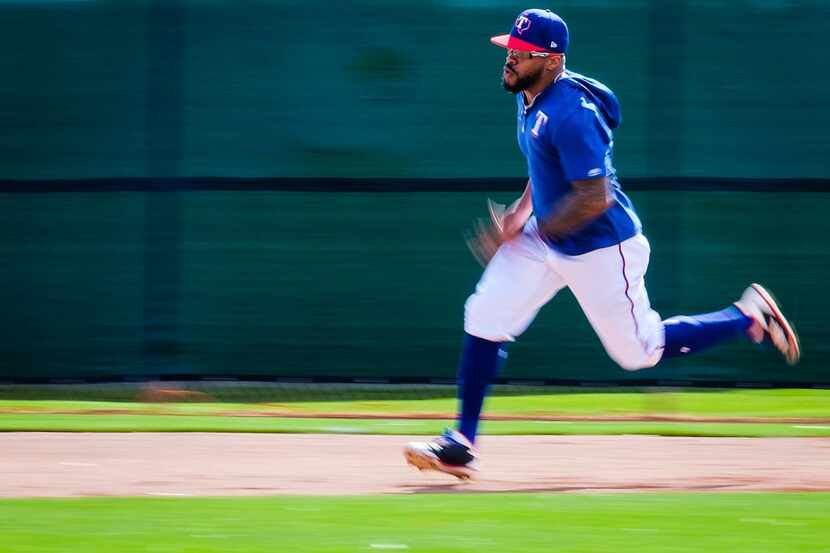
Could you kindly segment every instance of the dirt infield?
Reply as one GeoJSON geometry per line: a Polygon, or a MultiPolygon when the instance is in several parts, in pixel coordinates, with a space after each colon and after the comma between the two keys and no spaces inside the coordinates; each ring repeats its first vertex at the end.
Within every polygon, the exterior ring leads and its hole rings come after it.
{"type": "Polygon", "coordinates": [[[0,433],[0,497],[135,496],[213,496],[290,494],[317,495],[426,493],[455,491],[476,492],[546,491],[575,492],[661,490],[716,491],[801,491],[830,490],[830,438],[692,438],[639,436],[584,437],[580,436],[481,437],[482,469],[479,479],[463,483],[440,473],[420,473],[404,464],[400,447],[411,438],[390,436],[173,433],[0,433]]]}

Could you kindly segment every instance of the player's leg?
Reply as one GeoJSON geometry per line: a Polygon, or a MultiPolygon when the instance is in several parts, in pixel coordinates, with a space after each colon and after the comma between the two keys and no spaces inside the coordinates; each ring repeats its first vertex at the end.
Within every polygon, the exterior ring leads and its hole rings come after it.
{"type": "Polygon", "coordinates": [[[488,265],[473,294],[465,303],[465,336],[458,371],[458,392],[460,407],[456,430],[448,430],[438,441],[410,443],[404,450],[408,462],[421,469],[434,469],[467,478],[474,469],[475,453],[473,449],[484,399],[491,383],[506,358],[505,344],[514,340],[529,326],[541,307],[553,297],[564,285],[562,279],[549,265],[550,249],[533,233],[526,233],[500,248],[488,265]]]}
{"type": "Polygon", "coordinates": [[[649,260],[650,250],[647,240],[640,234],[622,243],[577,256],[557,256],[555,264],[559,269],[610,357],[624,369],[631,370],[653,366],[661,359],[663,348],[663,327],[659,314],[651,308],[644,279],[649,260]]]}
{"type": "Polygon", "coordinates": [[[751,286],[737,303],[719,311],[689,316],[676,316],[660,322],[659,317],[650,307],[644,281],[650,250],[647,240],[642,236],[636,236],[616,246],[565,260],[562,271],[611,357],[625,369],[632,370],[653,366],[662,359],[699,352],[722,342],[745,336],[757,342],[768,336],[789,362],[796,362],[799,354],[797,337],[770,295],[758,285],[751,286]],[[602,284],[590,279],[591,275],[602,275],[602,284]]]}
{"type": "Polygon", "coordinates": [[[741,298],[732,305],[717,312],[688,316],[675,316],[664,321],[665,344],[663,358],[667,358],[685,355],[700,351],[729,339],[745,336],[755,343],[760,343],[767,338],[783,356],[789,365],[797,363],[800,358],[800,349],[797,336],[793,328],[784,316],[772,295],[758,284],[752,284],[744,292],[741,298]]]}
{"type": "Polygon", "coordinates": [[[459,407],[457,419],[457,430],[471,443],[475,442],[484,399],[493,380],[500,372],[508,356],[505,342],[488,340],[465,332],[457,372],[457,384],[459,407]]]}
{"type": "Polygon", "coordinates": [[[563,278],[551,266],[552,252],[538,236],[533,218],[522,236],[502,247],[488,265],[474,292],[465,303],[464,324],[464,346],[459,364],[459,398],[461,407],[457,429],[471,442],[475,441],[483,400],[490,384],[507,358],[506,346],[526,330],[539,311],[565,284],[563,278]]]}
{"type": "Polygon", "coordinates": [[[523,235],[500,249],[488,265],[474,292],[466,301],[464,320],[465,337],[458,372],[460,410],[457,429],[471,442],[475,441],[483,400],[492,381],[498,373],[507,357],[506,345],[525,331],[543,305],[549,301],[564,285],[563,279],[549,266],[550,252],[546,245],[532,232],[523,235]]]}
{"type": "Polygon", "coordinates": [[[638,235],[617,245],[565,260],[563,273],[610,356],[625,370],[636,370],[653,366],[664,358],[701,351],[716,344],[745,335],[753,321],[734,306],[715,312],[689,316],[681,316],[662,321],[657,313],[651,308],[644,280],[650,256],[650,247],[645,236],[638,235]]]}

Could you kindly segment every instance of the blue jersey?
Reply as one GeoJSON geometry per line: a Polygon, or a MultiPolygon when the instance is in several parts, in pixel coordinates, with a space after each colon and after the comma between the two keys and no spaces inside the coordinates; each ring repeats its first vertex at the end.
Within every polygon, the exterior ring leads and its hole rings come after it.
{"type": "Polygon", "coordinates": [[[525,106],[523,94],[517,94],[518,108],[518,140],[520,148],[526,158],[531,185],[533,212],[540,223],[548,216],[562,197],[572,190],[571,181],[607,177],[615,196],[613,204],[605,213],[577,232],[557,240],[547,240],[551,247],[567,255],[578,255],[597,249],[617,244],[637,234],[641,229],[641,224],[628,197],[621,191],[612,162],[613,131],[620,123],[619,103],[612,91],[597,81],[572,72],[565,72],[559,79],[540,93],[529,108],[525,106]]]}

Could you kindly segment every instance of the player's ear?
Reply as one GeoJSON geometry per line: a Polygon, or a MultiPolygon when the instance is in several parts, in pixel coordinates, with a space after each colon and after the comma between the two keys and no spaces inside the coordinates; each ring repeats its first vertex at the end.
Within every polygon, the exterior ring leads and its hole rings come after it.
{"type": "Polygon", "coordinates": [[[562,56],[550,56],[547,60],[547,69],[551,71],[555,71],[561,66],[562,60],[562,56]]]}
{"type": "Polygon", "coordinates": [[[550,56],[547,61],[549,62],[545,65],[545,68],[549,71],[556,71],[556,70],[559,66],[559,56],[550,56]]]}

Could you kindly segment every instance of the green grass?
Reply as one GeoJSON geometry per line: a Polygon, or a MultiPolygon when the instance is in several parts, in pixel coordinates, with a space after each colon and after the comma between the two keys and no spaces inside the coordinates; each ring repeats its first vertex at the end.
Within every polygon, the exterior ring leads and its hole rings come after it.
{"type": "MultiPolygon", "coordinates": [[[[651,391],[580,391],[543,388],[517,393],[507,387],[496,390],[496,394],[487,399],[486,412],[493,415],[540,416],[600,416],[607,415],[652,416],[659,415],[721,418],[732,417],[773,418],[777,417],[830,419],[830,390],[822,389],[715,390],[651,391]]],[[[115,410],[149,414],[157,413],[191,415],[223,414],[236,411],[283,412],[297,414],[358,413],[378,415],[414,414],[419,415],[453,414],[457,408],[452,386],[442,393],[449,397],[429,397],[425,390],[423,398],[414,397],[404,386],[399,394],[403,399],[388,396],[389,387],[384,387],[384,399],[366,399],[366,395],[353,395],[345,389],[330,391],[328,400],[242,403],[154,403],[88,401],[0,400],[0,412],[12,410],[77,412],[93,410],[115,410]]],[[[300,400],[303,392],[299,389],[295,394],[300,400]]]]}
{"type": "MultiPolygon", "coordinates": [[[[212,432],[294,432],[398,434],[434,434],[450,422],[457,406],[454,397],[411,398],[412,389],[400,388],[403,399],[388,397],[389,387],[368,391],[369,398],[376,391],[385,395],[382,399],[351,398],[344,390],[340,399],[335,400],[338,388],[329,389],[329,401],[249,403],[157,403],[51,400],[0,400],[0,431],[189,431],[212,432]],[[279,418],[278,414],[326,416],[334,413],[385,416],[404,415],[442,417],[448,420],[401,419],[373,420],[323,418],[279,418]]],[[[483,431],[490,434],[640,434],[714,436],[830,436],[830,390],[792,389],[755,390],[714,390],[639,392],[614,390],[586,391],[537,388],[533,390],[502,387],[486,401],[486,415],[508,415],[525,417],[562,416],[699,417],[712,422],[600,421],[485,421],[483,431]],[[805,418],[809,423],[780,423],[773,418],[805,418]],[[754,422],[720,422],[716,419],[744,417],[754,422]]],[[[431,390],[444,395],[455,390],[451,387],[431,390]]]]}
{"type": "Polygon", "coordinates": [[[830,547],[830,493],[772,494],[752,493],[732,494],[461,494],[364,497],[181,498],[74,499],[54,500],[0,500],[0,552],[40,553],[74,551],[85,553],[119,552],[314,553],[405,551],[428,553],[451,552],[591,553],[604,552],[742,553],[827,552],[830,547]]]}
{"type": "MultiPolygon", "coordinates": [[[[28,415],[0,415],[0,431],[129,432],[246,432],[269,433],[341,433],[403,435],[434,435],[453,423],[449,420],[384,420],[264,417],[129,415],[58,415],[52,414],[28,415]]],[[[632,434],[682,436],[790,437],[830,436],[830,424],[714,423],[537,421],[484,421],[482,425],[482,433],[492,435],[617,435],[632,434]]]]}

